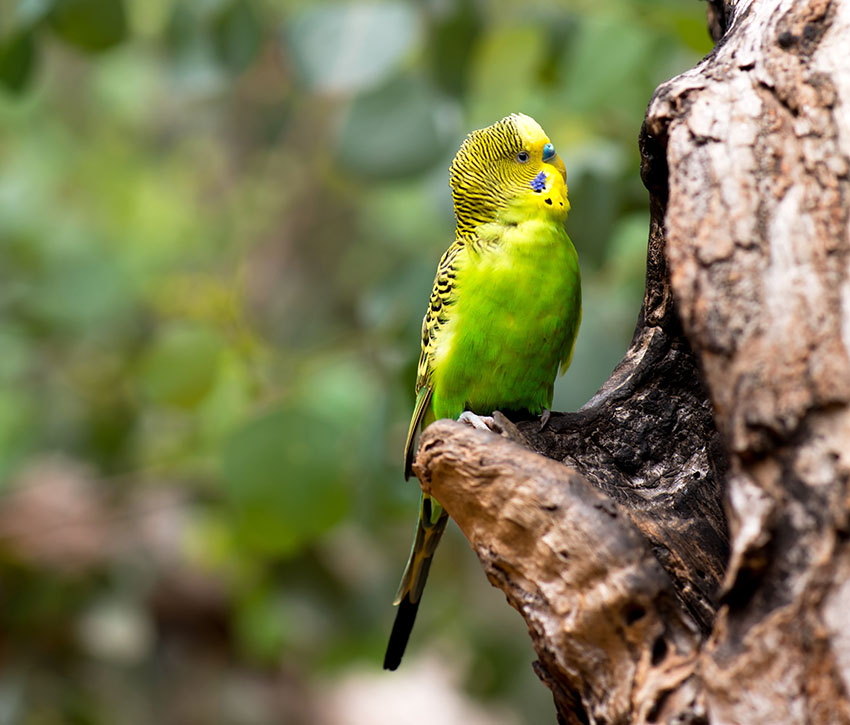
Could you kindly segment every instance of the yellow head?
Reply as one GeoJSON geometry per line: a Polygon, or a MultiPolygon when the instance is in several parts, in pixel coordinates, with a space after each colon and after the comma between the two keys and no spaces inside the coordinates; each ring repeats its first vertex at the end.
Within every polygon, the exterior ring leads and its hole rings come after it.
{"type": "Polygon", "coordinates": [[[535,120],[523,114],[513,114],[490,126],[473,132],[465,140],[450,166],[450,183],[453,195],[458,235],[473,235],[479,225],[499,220],[512,221],[538,213],[564,218],[569,208],[567,193],[565,167],[545,132],[535,120]]]}

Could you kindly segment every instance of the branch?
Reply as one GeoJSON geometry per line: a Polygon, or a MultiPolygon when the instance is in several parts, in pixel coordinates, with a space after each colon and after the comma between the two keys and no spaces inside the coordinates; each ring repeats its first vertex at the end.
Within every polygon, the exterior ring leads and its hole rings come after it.
{"type": "Polygon", "coordinates": [[[537,672],[553,692],[561,721],[568,723],[628,721],[637,712],[642,721],[692,712],[699,689],[693,677],[700,631],[681,606],[672,585],[647,542],[620,506],[598,491],[575,470],[542,457],[510,441],[449,421],[439,421],[426,429],[414,468],[425,490],[431,492],[450,513],[478,555],[491,582],[504,591],[510,604],[525,617],[538,657],[537,672]]]}

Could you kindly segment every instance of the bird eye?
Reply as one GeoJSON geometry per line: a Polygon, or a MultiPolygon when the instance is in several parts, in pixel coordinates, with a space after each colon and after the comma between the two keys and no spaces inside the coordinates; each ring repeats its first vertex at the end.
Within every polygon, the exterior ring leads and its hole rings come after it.
{"type": "Polygon", "coordinates": [[[528,152],[524,151],[522,151],[517,154],[516,158],[519,162],[524,163],[526,163],[529,159],[530,158],[528,152]]]}
{"type": "Polygon", "coordinates": [[[542,160],[547,161],[552,158],[555,154],[555,149],[553,143],[546,143],[543,148],[542,160]]]}

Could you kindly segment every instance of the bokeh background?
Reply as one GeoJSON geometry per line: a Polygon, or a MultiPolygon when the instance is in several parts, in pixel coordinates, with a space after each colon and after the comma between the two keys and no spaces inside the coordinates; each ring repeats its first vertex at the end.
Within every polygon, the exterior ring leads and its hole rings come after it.
{"type": "Polygon", "coordinates": [[[693,65],[711,46],[699,0],[589,0],[513,3],[496,0],[446,0],[327,3],[303,0],[3,0],[0,4],[0,725],[183,723],[361,725],[366,723],[508,725],[555,721],[550,696],[530,669],[534,656],[521,619],[488,583],[462,536],[451,527],[438,555],[406,660],[396,674],[379,667],[394,612],[391,602],[410,544],[419,488],[403,481],[401,451],[412,405],[421,320],[437,261],[453,235],[447,166],[465,133],[519,110],[538,118],[566,161],[572,206],[568,229],[580,253],[586,310],[572,369],[558,384],[555,409],[575,409],[590,397],[626,350],[641,300],[648,218],[636,140],[647,102],[657,83],[693,65]]]}

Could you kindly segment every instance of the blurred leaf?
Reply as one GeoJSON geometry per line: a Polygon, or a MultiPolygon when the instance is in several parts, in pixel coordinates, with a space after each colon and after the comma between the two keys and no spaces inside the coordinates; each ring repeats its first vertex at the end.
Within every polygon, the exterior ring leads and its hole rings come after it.
{"type": "Polygon", "coordinates": [[[247,0],[232,0],[223,7],[213,16],[211,27],[213,43],[217,57],[221,63],[233,72],[238,73],[248,68],[258,54],[262,39],[262,28],[254,6],[247,0]]]}
{"type": "Polygon", "coordinates": [[[547,49],[545,38],[539,27],[529,25],[524,27],[509,26],[495,29],[483,36],[475,53],[470,84],[470,102],[474,110],[473,115],[476,123],[488,124],[512,112],[528,110],[528,99],[534,95],[537,73],[547,49]]]}
{"type": "Polygon", "coordinates": [[[123,0],[55,0],[55,4],[48,16],[50,26],[62,40],[86,52],[95,53],[114,47],[125,39],[128,31],[126,14],[123,0]]]}
{"type": "Polygon", "coordinates": [[[327,425],[338,425],[343,432],[347,427],[344,421],[358,420],[358,425],[355,430],[346,432],[356,435],[360,433],[368,419],[369,411],[375,406],[377,398],[381,393],[381,388],[362,361],[356,357],[343,355],[341,351],[335,351],[333,356],[328,360],[312,359],[307,372],[300,379],[293,398],[302,406],[325,420],[327,425]]]}
{"type": "Polygon", "coordinates": [[[263,587],[251,593],[240,602],[237,608],[235,621],[237,638],[249,657],[260,663],[273,664],[280,655],[287,638],[287,628],[293,625],[286,621],[285,612],[279,599],[274,593],[263,587]]]}
{"type": "Polygon", "coordinates": [[[217,378],[222,350],[222,341],[207,327],[180,325],[165,330],[145,356],[142,367],[142,383],[146,392],[153,401],[183,407],[195,407],[212,388],[217,378]]]}
{"type": "Polygon", "coordinates": [[[352,103],[343,119],[337,142],[338,155],[343,164],[364,176],[375,178],[392,178],[410,176],[420,173],[435,163],[448,148],[448,139],[443,118],[448,108],[431,87],[418,77],[399,77],[386,85],[357,97],[352,103]]]}
{"type": "Polygon", "coordinates": [[[150,107],[157,102],[158,80],[159,67],[156,59],[151,54],[134,54],[127,47],[124,51],[112,53],[101,61],[93,74],[94,88],[99,97],[97,101],[110,108],[116,123],[121,122],[134,132],[143,127],[150,107]]]}
{"type": "Polygon", "coordinates": [[[678,36],[685,44],[698,53],[703,55],[709,52],[713,46],[713,42],[709,33],[706,21],[704,17],[696,17],[691,14],[675,13],[673,16],[674,27],[678,36]]]}
{"type": "Polygon", "coordinates": [[[612,274],[614,282],[619,286],[628,286],[639,294],[643,292],[649,223],[648,213],[644,211],[633,213],[620,218],[613,231],[609,244],[610,248],[608,266],[612,274]]]}
{"type": "Polygon", "coordinates": [[[225,63],[219,54],[232,52],[232,30],[225,21],[218,38],[214,38],[213,20],[216,16],[210,14],[210,10],[217,10],[220,4],[224,15],[228,6],[217,2],[211,8],[209,2],[194,2],[190,0],[180,0],[172,5],[165,28],[164,41],[172,62],[171,72],[180,83],[181,88],[192,93],[214,93],[222,90],[228,79],[225,63]]]}
{"type": "Polygon", "coordinates": [[[0,41],[0,84],[13,93],[19,93],[23,91],[30,81],[35,64],[36,50],[32,31],[24,30],[13,34],[0,41]]]}
{"type": "Polygon", "coordinates": [[[440,86],[452,94],[460,95],[466,90],[469,61],[476,41],[482,29],[482,19],[473,0],[458,0],[458,2],[444,5],[438,9],[438,16],[431,22],[431,39],[428,45],[435,77],[440,86]]]}
{"type": "Polygon", "coordinates": [[[55,1],[56,0],[19,0],[16,5],[14,11],[14,17],[17,28],[29,27],[30,28],[39,21],[49,12],[55,1]]]}
{"type": "Polygon", "coordinates": [[[647,67],[650,63],[655,38],[653,33],[644,26],[615,17],[589,19],[581,24],[574,44],[569,49],[564,59],[564,104],[574,112],[593,113],[613,111],[626,116],[638,124],[649,99],[648,76],[647,67]]]}
{"type": "Polygon", "coordinates": [[[203,41],[202,25],[196,15],[185,2],[176,2],[172,7],[164,31],[164,41],[171,55],[177,57],[186,54],[188,49],[203,41]]]}
{"type": "Polygon", "coordinates": [[[216,446],[216,450],[224,436],[230,434],[247,412],[253,408],[253,395],[254,391],[243,355],[236,354],[231,348],[223,350],[215,384],[208,393],[197,412],[204,436],[216,446]]]}
{"type": "Polygon", "coordinates": [[[59,246],[45,249],[43,276],[39,277],[27,290],[30,308],[46,323],[52,327],[55,334],[75,334],[113,323],[119,323],[134,300],[126,288],[127,281],[116,259],[108,252],[80,238],[75,234],[68,234],[68,240],[81,245],[77,248],[63,248],[59,246]]]}
{"type": "Polygon", "coordinates": [[[235,432],[225,444],[222,456],[222,476],[235,512],[241,540],[252,550],[269,553],[290,553],[324,532],[344,517],[349,507],[349,495],[340,474],[345,455],[337,429],[328,426],[319,417],[298,408],[282,408],[250,421],[235,432]]]}
{"type": "Polygon", "coordinates": [[[371,3],[325,4],[304,9],[291,24],[287,38],[298,73],[307,85],[322,92],[351,92],[373,86],[387,77],[418,42],[420,31],[419,17],[410,6],[398,2],[371,3]]]}

